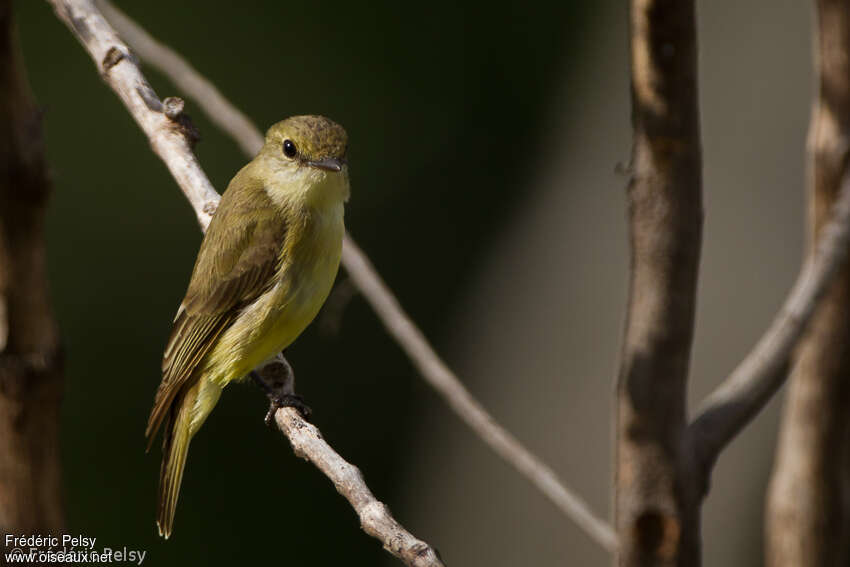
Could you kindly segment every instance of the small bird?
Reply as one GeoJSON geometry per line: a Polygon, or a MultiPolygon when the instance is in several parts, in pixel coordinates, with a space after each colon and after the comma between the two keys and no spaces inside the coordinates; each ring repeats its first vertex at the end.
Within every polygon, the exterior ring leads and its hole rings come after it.
{"type": "Polygon", "coordinates": [[[146,428],[148,451],[159,429],[163,428],[163,453],[159,484],[157,525],[160,535],[167,538],[172,534],[174,516],[190,441],[213,409],[227,383],[243,380],[252,370],[290,345],[314,318],[330,292],[340,261],[344,231],[343,212],[350,193],[347,159],[347,134],[341,126],[322,116],[294,116],[272,126],[266,134],[264,145],[255,158],[237,173],[226,190],[202,242],[185,297],[179,307],[163,357],[162,378],[146,428]]]}

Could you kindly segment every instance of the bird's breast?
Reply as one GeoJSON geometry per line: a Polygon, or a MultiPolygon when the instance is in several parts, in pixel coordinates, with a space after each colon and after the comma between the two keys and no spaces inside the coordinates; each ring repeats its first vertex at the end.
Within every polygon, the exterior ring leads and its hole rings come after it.
{"type": "Polygon", "coordinates": [[[338,214],[330,213],[312,215],[306,224],[301,238],[285,247],[281,254],[281,261],[277,276],[278,280],[275,292],[281,300],[273,302],[280,307],[272,316],[275,320],[275,328],[292,324],[299,328],[298,333],[315,317],[328,295],[335,279],[341,257],[342,240],[344,231],[342,216],[342,206],[340,205],[338,214]]]}
{"type": "Polygon", "coordinates": [[[338,209],[311,214],[304,222],[302,230],[295,231],[299,238],[288,237],[282,248],[279,267],[276,273],[274,285],[244,310],[228,330],[224,332],[210,356],[210,364],[218,369],[213,380],[222,384],[243,377],[254,368],[290,345],[316,316],[331,290],[340,262],[344,228],[341,202],[338,209]]]}

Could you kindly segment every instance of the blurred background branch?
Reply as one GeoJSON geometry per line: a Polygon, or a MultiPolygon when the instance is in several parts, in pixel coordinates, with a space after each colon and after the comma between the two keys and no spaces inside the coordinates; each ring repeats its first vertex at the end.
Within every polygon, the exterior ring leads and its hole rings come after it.
{"type": "Polygon", "coordinates": [[[815,312],[819,314],[799,352],[783,432],[768,523],[768,560],[773,565],[833,565],[843,562],[846,502],[842,492],[848,427],[846,378],[850,365],[847,268],[834,280],[845,261],[850,237],[850,176],[845,174],[850,120],[850,26],[845,3],[820,1],[820,100],[815,106],[810,134],[813,235],[810,253],[778,315],[752,351],[704,401],[691,425],[686,427],[685,387],[693,332],[701,221],[700,150],[696,88],[696,31],[693,4],[653,0],[637,0],[632,3],[632,91],[635,143],[629,192],[632,254],[632,271],[626,337],[619,386],[617,500],[622,565],[698,565],[701,560],[700,508],[708,490],[710,473],[721,451],[765,405],[785,380],[789,359],[815,312]],[[829,289],[825,304],[818,303],[829,289]]]}
{"type": "Polygon", "coordinates": [[[634,136],[628,195],[631,266],[626,325],[617,390],[616,502],[617,526],[621,544],[619,563],[624,566],[697,566],[700,560],[699,504],[684,437],[686,421],[686,395],[696,302],[696,289],[702,233],[701,149],[697,88],[696,25],[693,0],[632,0],[631,5],[631,87],[634,136]]]}
{"type": "Polygon", "coordinates": [[[704,401],[691,425],[685,428],[685,388],[693,329],[701,226],[700,151],[696,88],[696,29],[692,4],[653,0],[632,2],[632,88],[635,146],[629,190],[632,255],[632,271],[626,337],[619,385],[617,503],[622,565],[699,565],[701,560],[700,516],[712,469],[721,451],[766,404],[786,379],[789,360],[814,315],[818,314],[798,352],[772,490],[768,518],[768,562],[772,565],[834,565],[846,562],[846,446],[849,432],[847,415],[850,326],[848,311],[850,271],[843,269],[850,240],[850,176],[846,172],[850,118],[850,19],[844,3],[819,1],[820,36],[818,58],[821,81],[809,136],[812,231],[810,253],[778,315],[752,351],[704,401]]]}
{"type": "Polygon", "coordinates": [[[44,227],[46,207],[51,188],[42,137],[41,112],[34,102],[22,62],[13,17],[11,0],[0,0],[0,457],[0,525],[5,533],[59,533],[64,527],[59,440],[60,431],[59,416],[64,383],[60,340],[48,297],[44,227]]]}
{"type": "MultiPolygon", "coordinates": [[[[782,418],[774,466],[767,497],[765,543],[766,565],[772,567],[850,565],[850,389],[850,267],[845,263],[835,279],[831,281],[808,329],[792,359],[790,383],[782,418]]],[[[835,221],[830,219],[834,207],[850,215],[850,173],[847,166],[850,153],[850,6],[844,0],[814,0],[816,19],[813,57],[818,79],[813,99],[807,145],[808,253],[809,263],[825,255],[831,246],[838,246],[837,254],[845,257],[849,249],[846,231],[841,242],[836,242],[835,221]]]]}
{"type": "MultiPolygon", "coordinates": [[[[689,429],[689,442],[693,443],[698,461],[702,467],[701,474],[708,476],[720,452],[764,406],[784,382],[787,376],[789,359],[817,311],[832,313],[832,322],[827,331],[819,332],[820,325],[816,321],[802,345],[817,345],[818,352],[832,344],[832,356],[820,355],[820,362],[840,370],[839,362],[845,354],[842,331],[837,322],[844,323],[844,306],[834,298],[842,297],[846,287],[841,284],[844,276],[834,279],[845,263],[850,239],[850,175],[843,174],[843,161],[840,170],[834,173],[832,191],[818,201],[818,239],[787,298],[772,324],[753,349],[727,378],[705,399],[689,429]],[[822,202],[828,198],[828,205],[822,202]]],[[[827,396],[819,399],[845,407],[840,396],[827,396]]],[[[815,373],[818,389],[827,386],[820,373],[815,373]]],[[[815,346],[800,346],[804,351],[815,346]]],[[[813,415],[813,411],[806,411],[805,416],[813,415]]]]}
{"type": "MultiPolygon", "coordinates": [[[[488,413],[443,361],[399,303],[366,256],[350,236],[346,234],[342,262],[354,284],[371,305],[387,330],[412,360],[425,380],[438,391],[453,410],[485,443],[551,500],[564,514],[575,522],[599,544],[610,551],[617,549],[616,536],[608,523],[594,514],[584,500],[566,487],[551,468],[530,451],[488,413]]],[[[209,117],[237,141],[247,156],[252,157],[261,147],[263,138],[261,132],[205,78],[175,52],[155,39],[131,19],[117,9],[107,0],[97,0],[104,14],[140,57],[162,72],[198,104],[209,117]]]]}

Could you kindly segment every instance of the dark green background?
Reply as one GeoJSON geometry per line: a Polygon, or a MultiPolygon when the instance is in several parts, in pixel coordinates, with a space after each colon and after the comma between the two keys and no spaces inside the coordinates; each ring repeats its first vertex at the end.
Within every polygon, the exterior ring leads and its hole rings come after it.
{"type": "MultiPolygon", "coordinates": [[[[350,508],[320,473],[294,457],[283,437],[262,425],[266,399],[250,385],[231,387],[192,445],[173,538],[165,544],[157,537],[154,522],[159,453],[144,454],[143,429],[159,377],[161,351],[192,266],[201,236],[189,206],[118,99],[100,80],[89,57],[43,1],[18,0],[18,24],[31,85],[45,112],[46,138],[55,187],[48,228],[50,278],[55,307],[67,353],[67,381],[62,430],[68,530],[99,538],[97,547],[147,549],[146,565],[254,565],[274,555],[282,565],[317,565],[393,563],[375,541],[362,533],[350,508]]],[[[441,349],[446,318],[487,247],[519,199],[549,126],[543,117],[573,60],[591,2],[384,3],[251,1],[215,2],[158,0],[117,4],[156,36],[181,52],[262,128],[288,115],[320,112],[343,124],[349,130],[353,193],[346,213],[347,225],[428,337],[441,349]]],[[[364,471],[371,488],[404,520],[406,510],[394,505],[404,491],[418,490],[399,481],[417,420],[441,403],[423,383],[360,297],[346,309],[339,333],[322,333],[314,324],[289,351],[301,391],[315,411],[315,421],[335,448],[364,471]]],[[[203,135],[197,151],[204,168],[219,191],[246,160],[234,143],[219,131],[188,100],[188,111],[203,135]]],[[[181,95],[167,80],[147,69],[158,96],[181,95]]],[[[428,540],[428,532],[409,525],[416,534],[428,540]]],[[[452,549],[440,549],[451,565],[452,549]]]]}

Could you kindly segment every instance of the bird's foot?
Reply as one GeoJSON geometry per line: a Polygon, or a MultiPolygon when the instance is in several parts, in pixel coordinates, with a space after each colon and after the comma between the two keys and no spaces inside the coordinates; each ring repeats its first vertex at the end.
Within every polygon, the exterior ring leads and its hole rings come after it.
{"type": "Polygon", "coordinates": [[[312,414],[312,410],[304,401],[302,397],[296,394],[282,394],[275,397],[270,396],[270,406],[265,418],[265,422],[267,426],[272,426],[274,416],[277,410],[284,407],[292,407],[299,411],[301,415],[305,420],[309,421],[312,414]]]}
{"type": "Polygon", "coordinates": [[[266,394],[270,401],[270,406],[265,418],[265,423],[271,427],[275,412],[281,407],[293,407],[298,410],[304,419],[309,421],[312,411],[310,407],[306,405],[302,397],[294,393],[294,372],[282,354],[258,370],[252,371],[250,375],[253,380],[266,394]]]}

